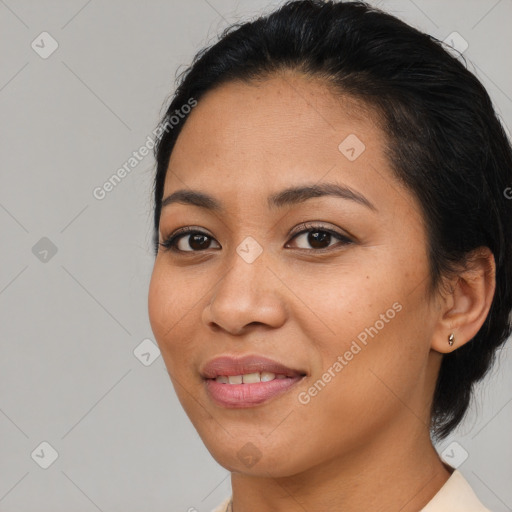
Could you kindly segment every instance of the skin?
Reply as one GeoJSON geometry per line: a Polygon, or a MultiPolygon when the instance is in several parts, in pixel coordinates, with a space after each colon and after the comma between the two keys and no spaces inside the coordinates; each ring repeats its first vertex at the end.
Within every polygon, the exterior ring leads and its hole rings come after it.
{"type": "Polygon", "coordinates": [[[471,270],[462,271],[432,296],[428,292],[429,276],[424,219],[415,197],[396,180],[384,152],[387,140],[372,111],[354,100],[336,94],[323,83],[289,71],[252,84],[229,82],[207,93],[189,115],[172,153],[165,183],[164,198],[178,189],[195,189],[214,196],[225,209],[217,213],[194,205],[174,203],[163,208],[160,223],[160,242],[182,226],[194,226],[211,237],[209,249],[190,253],[190,236],[183,236],[178,247],[189,252],[179,253],[159,248],[150,284],[148,306],[151,327],[182,406],[213,457],[232,473],[233,505],[234,512],[360,510],[413,512],[422,509],[447,480],[451,472],[440,460],[429,437],[429,412],[442,354],[458,348],[474,336],[487,315],[494,291],[492,254],[484,249],[475,254],[471,270]],[[223,408],[210,399],[199,372],[208,360],[223,355],[260,354],[306,372],[307,376],[292,390],[255,407],[242,409],[223,408]],[[332,196],[318,197],[280,208],[269,208],[266,197],[287,187],[328,182],[343,185],[363,195],[374,205],[375,211],[355,201],[332,196]],[[305,405],[298,400],[348,349],[360,333],[377,322],[396,302],[402,307],[355,356],[305,405]],[[289,232],[306,220],[349,237],[352,243],[343,244],[335,237],[325,240],[323,253],[308,242],[308,232],[294,237],[289,232]],[[351,133],[365,143],[365,151],[352,162],[337,147],[351,133]],[[252,236],[264,251],[249,264],[235,250],[247,236],[252,236]],[[238,453],[249,442],[258,461],[250,467],[238,453]],[[455,346],[449,347],[447,337],[454,332],[455,346]]]}

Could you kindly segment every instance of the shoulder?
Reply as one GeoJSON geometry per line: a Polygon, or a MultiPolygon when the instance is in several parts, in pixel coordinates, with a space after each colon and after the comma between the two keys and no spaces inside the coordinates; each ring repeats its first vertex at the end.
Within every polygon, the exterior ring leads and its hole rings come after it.
{"type": "Polygon", "coordinates": [[[224,501],[214,509],[210,512],[231,512],[230,502],[231,500],[231,496],[227,498],[224,501]]]}
{"type": "Polygon", "coordinates": [[[452,512],[490,512],[480,501],[473,490],[470,485],[459,470],[455,470],[443,486],[433,498],[420,512],[442,512],[449,510],[452,512]]]}

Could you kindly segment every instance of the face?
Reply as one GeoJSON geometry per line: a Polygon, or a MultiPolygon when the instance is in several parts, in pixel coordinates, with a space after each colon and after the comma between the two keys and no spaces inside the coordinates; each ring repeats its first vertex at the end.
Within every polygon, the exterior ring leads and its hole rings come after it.
{"type": "MultiPolygon", "coordinates": [[[[427,421],[437,362],[432,360],[430,344],[437,313],[427,294],[429,279],[425,228],[419,206],[410,192],[397,183],[385,154],[386,134],[376,125],[373,116],[348,98],[335,95],[323,84],[292,73],[251,84],[229,83],[207,93],[190,114],[172,152],[165,183],[163,200],[178,190],[195,191],[212,197],[217,207],[182,197],[163,206],[160,221],[160,243],[170,239],[181,228],[190,228],[166,248],[160,246],[150,283],[148,307],[151,326],[180,402],[209,451],[219,463],[231,471],[257,475],[289,476],[330,460],[347,460],[371,442],[393,443],[401,429],[423,427],[419,417],[427,421]],[[298,372],[298,378],[255,384],[214,383],[203,376],[206,363],[219,356],[243,357],[264,356],[298,372]],[[282,194],[285,189],[317,186],[320,191],[282,194]]],[[[220,365],[216,373],[228,373],[228,367],[220,365]]],[[[253,373],[262,366],[250,366],[245,373],[253,373]]]]}

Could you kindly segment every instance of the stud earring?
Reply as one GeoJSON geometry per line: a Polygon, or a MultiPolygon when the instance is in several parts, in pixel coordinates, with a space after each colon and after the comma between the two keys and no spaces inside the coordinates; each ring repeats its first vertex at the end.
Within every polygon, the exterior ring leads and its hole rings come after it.
{"type": "Polygon", "coordinates": [[[448,344],[451,346],[453,346],[454,340],[454,335],[455,334],[451,333],[448,338],[448,344]]]}

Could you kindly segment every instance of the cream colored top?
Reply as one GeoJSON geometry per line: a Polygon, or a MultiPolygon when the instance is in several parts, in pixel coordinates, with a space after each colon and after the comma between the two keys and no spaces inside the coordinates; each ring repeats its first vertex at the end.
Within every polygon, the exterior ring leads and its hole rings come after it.
{"type": "MultiPolygon", "coordinates": [[[[427,505],[419,512],[491,512],[483,506],[467,481],[458,470],[455,470],[443,486],[427,505]]],[[[232,512],[231,503],[231,496],[227,498],[216,508],[211,512],[232,512]]]]}

